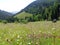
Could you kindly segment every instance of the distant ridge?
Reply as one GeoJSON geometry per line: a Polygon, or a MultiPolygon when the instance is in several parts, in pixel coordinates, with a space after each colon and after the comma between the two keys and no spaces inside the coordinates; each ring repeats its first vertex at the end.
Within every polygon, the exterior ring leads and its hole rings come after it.
{"type": "Polygon", "coordinates": [[[1,10],[0,11],[0,19],[3,19],[4,20],[12,16],[14,14],[1,10]]]}

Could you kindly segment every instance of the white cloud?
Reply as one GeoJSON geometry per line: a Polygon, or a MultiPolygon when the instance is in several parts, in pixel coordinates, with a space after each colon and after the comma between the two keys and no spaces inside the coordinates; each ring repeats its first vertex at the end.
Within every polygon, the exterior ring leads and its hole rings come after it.
{"type": "Polygon", "coordinates": [[[19,11],[25,7],[29,4],[35,0],[0,0],[0,9],[3,10],[10,12],[17,11],[19,11]]]}

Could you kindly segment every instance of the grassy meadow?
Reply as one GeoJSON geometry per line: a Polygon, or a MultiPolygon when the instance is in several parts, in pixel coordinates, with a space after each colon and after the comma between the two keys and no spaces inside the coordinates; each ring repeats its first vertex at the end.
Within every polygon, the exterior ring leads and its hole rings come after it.
{"type": "Polygon", "coordinates": [[[39,22],[30,22],[26,24],[18,23],[11,23],[3,24],[5,23],[0,23],[0,45],[60,45],[60,21],[56,22],[57,23],[53,23],[50,21],[41,21],[39,22]]]}

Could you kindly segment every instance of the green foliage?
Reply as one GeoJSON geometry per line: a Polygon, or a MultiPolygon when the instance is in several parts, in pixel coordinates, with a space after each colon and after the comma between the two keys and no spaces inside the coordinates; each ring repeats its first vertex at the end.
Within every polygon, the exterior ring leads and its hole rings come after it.
{"type": "Polygon", "coordinates": [[[21,22],[25,24],[28,23],[28,20],[21,20],[21,22]]]}
{"type": "Polygon", "coordinates": [[[1,22],[2,22],[1,18],[0,21],[1,22]]]}
{"type": "Polygon", "coordinates": [[[1,23],[7,24],[9,22],[6,20],[0,20],[0,24],[1,23]]]}

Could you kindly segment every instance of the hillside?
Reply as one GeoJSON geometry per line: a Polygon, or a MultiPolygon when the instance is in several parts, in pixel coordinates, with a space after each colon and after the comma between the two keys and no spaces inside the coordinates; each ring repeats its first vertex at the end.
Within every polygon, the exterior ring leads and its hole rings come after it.
{"type": "Polygon", "coordinates": [[[36,14],[39,12],[40,13],[43,11],[41,10],[45,10],[43,9],[53,5],[55,1],[56,0],[49,0],[51,1],[45,0],[37,0],[33,2],[23,9],[22,11],[25,11],[29,13],[36,14]]]}
{"type": "Polygon", "coordinates": [[[60,14],[59,15],[60,11],[60,8],[59,10],[60,6],[60,5],[58,1],[60,0],[55,1],[57,0],[48,0],[50,1],[46,0],[37,0],[33,2],[26,7],[15,15],[14,18],[16,16],[18,19],[21,18],[25,20],[27,20],[21,17],[25,17],[26,18],[27,16],[29,19],[29,21],[39,21],[46,20],[50,21],[55,20],[53,19],[59,20],[60,14]],[[28,17],[28,15],[31,14],[33,15],[30,17],[28,17]],[[28,13],[28,14],[24,14],[26,13],[28,13]],[[21,15],[22,15],[23,16],[21,16],[21,15]],[[25,13],[24,13],[24,12],[25,12],[25,13]],[[25,16],[25,15],[26,15],[26,16],[25,16]]]}
{"type": "Polygon", "coordinates": [[[13,14],[5,11],[0,10],[0,19],[3,19],[4,20],[11,17],[13,14]]]}
{"type": "Polygon", "coordinates": [[[33,15],[32,14],[24,12],[20,12],[22,13],[15,14],[17,15],[13,17],[17,17],[19,19],[25,19],[25,17],[29,17],[33,15]]]}

